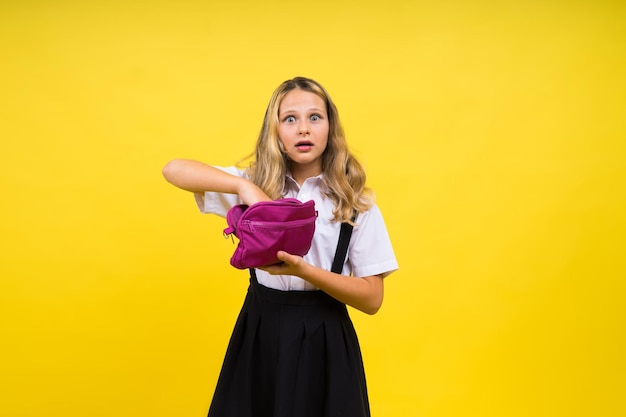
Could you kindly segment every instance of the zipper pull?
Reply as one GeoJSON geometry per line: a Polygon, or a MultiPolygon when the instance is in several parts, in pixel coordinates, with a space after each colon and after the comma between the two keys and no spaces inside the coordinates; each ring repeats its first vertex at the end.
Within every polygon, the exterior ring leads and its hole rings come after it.
{"type": "Polygon", "coordinates": [[[252,221],[248,220],[245,220],[241,223],[244,225],[252,232],[254,233],[255,231],[252,221]]]}
{"type": "Polygon", "coordinates": [[[233,239],[234,228],[230,227],[225,229],[224,228],[223,235],[226,240],[229,236],[230,237],[234,245],[234,237],[233,239]]]}

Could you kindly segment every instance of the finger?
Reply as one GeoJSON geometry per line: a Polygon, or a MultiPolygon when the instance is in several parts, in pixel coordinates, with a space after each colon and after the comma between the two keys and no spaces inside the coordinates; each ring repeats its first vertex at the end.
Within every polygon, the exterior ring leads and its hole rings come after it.
{"type": "Polygon", "coordinates": [[[277,275],[281,273],[281,267],[277,266],[268,266],[264,267],[259,267],[258,269],[262,270],[270,274],[271,275],[277,275]]]}
{"type": "Polygon", "coordinates": [[[282,272],[288,265],[287,263],[280,260],[278,260],[280,261],[269,265],[258,267],[258,269],[262,270],[271,274],[278,274],[282,272]]]}
{"type": "Polygon", "coordinates": [[[293,262],[295,257],[297,256],[292,255],[287,252],[283,251],[279,251],[276,256],[277,256],[278,259],[284,262],[289,263],[293,262]]]}

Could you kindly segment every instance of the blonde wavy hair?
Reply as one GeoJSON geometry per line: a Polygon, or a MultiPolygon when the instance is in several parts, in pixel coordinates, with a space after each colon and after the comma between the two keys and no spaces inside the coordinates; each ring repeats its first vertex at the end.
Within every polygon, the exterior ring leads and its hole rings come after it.
{"type": "Polygon", "coordinates": [[[349,150],[337,109],[326,90],[314,80],[302,77],[297,77],[283,82],[274,92],[267,107],[262,127],[256,144],[255,161],[251,163],[248,170],[251,181],[257,185],[272,199],[282,198],[285,182],[285,176],[291,163],[283,151],[278,133],[279,119],[278,115],[281,102],[287,93],[295,89],[299,89],[316,94],[325,102],[329,125],[329,134],[327,146],[322,156],[322,180],[325,186],[325,193],[335,204],[333,221],[352,223],[351,219],[355,212],[362,213],[373,205],[373,193],[366,185],[366,174],[362,166],[349,150]]]}

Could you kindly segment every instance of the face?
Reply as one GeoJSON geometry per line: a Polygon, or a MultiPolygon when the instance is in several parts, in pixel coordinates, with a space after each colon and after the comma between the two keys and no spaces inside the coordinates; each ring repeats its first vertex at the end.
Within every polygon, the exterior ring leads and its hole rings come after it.
{"type": "Polygon", "coordinates": [[[328,143],[329,125],[325,102],[316,94],[298,89],[294,89],[287,93],[279,105],[279,124],[278,131],[283,148],[291,162],[292,174],[296,175],[297,171],[311,176],[320,175],[322,168],[322,155],[328,143]]]}

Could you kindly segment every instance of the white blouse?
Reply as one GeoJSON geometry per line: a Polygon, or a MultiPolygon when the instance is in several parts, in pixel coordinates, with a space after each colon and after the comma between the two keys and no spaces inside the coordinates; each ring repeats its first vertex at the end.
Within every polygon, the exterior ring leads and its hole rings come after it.
{"type": "MultiPolygon", "coordinates": [[[[362,277],[382,274],[386,276],[399,268],[382,215],[378,207],[374,204],[369,210],[359,215],[353,230],[342,272],[343,275],[351,275],[362,277]]],[[[313,199],[318,213],[315,232],[310,251],[304,257],[304,261],[330,271],[337,246],[341,222],[332,222],[334,203],[322,193],[323,183],[320,176],[308,178],[301,186],[288,174],[285,186],[285,197],[295,198],[303,202],[313,199]]],[[[196,204],[202,213],[210,213],[225,217],[229,208],[242,202],[238,195],[212,192],[195,193],[196,204]]],[[[264,286],[280,290],[316,290],[317,288],[299,277],[286,275],[271,275],[264,271],[256,269],[257,281],[264,286]]],[[[233,167],[216,167],[235,176],[246,177],[246,170],[233,167]]]]}

